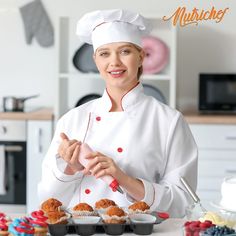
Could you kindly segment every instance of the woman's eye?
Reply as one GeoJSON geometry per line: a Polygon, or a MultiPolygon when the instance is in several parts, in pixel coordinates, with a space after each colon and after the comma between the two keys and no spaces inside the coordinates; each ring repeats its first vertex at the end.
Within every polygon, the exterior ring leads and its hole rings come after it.
{"type": "Polygon", "coordinates": [[[106,57],[110,54],[107,52],[101,52],[100,51],[99,56],[104,57],[106,57]]]}
{"type": "Polygon", "coordinates": [[[121,54],[124,55],[128,55],[130,52],[131,51],[127,49],[123,49],[122,51],[121,49],[121,54]]]}

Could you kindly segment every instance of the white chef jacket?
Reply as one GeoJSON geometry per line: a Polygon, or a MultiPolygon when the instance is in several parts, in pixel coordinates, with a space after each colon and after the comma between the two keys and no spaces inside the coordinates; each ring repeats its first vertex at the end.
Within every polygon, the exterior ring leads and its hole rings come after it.
{"type": "Polygon", "coordinates": [[[62,117],[58,122],[54,136],[51,144],[42,165],[42,178],[38,186],[39,199],[43,201],[51,197],[58,198],[66,207],[72,207],[80,202],[86,202],[94,207],[96,201],[102,198],[106,198],[114,200],[120,206],[129,206],[134,200],[127,194],[122,194],[118,192],[113,192],[109,186],[101,180],[91,176],[84,176],[80,171],[72,175],[67,175],[63,172],[66,166],[66,162],[61,158],[57,154],[58,147],[61,142],[60,133],[63,132],[71,139],[75,139],[86,142],[94,151],[98,151],[113,159],[118,166],[127,174],[142,181],[145,191],[144,201],[151,206],[151,210],[164,211],[169,212],[172,217],[179,217],[184,215],[184,209],[190,202],[190,198],[180,181],[180,177],[184,176],[195,191],[197,183],[197,148],[189,128],[181,113],[161,103],[151,96],[146,96],[143,92],[143,85],[140,83],[125,95],[121,100],[123,112],[109,112],[111,105],[110,98],[106,90],[101,98],[89,102],[71,110],[62,117]]]}

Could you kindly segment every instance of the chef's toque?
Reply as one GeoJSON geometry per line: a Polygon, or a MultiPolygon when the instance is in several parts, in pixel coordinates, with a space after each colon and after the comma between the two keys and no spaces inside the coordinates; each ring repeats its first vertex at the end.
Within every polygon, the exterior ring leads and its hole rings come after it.
{"type": "Polygon", "coordinates": [[[150,31],[151,27],[150,21],[139,14],[130,11],[119,9],[115,9],[113,10],[100,10],[92,12],[86,14],[78,21],[76,33],[81,41],[93,45],[94,51],[99,47],[106,44],[116,42],[128,42],[133,43],[142,48],[141,38],[143,35],[147,35],[150,31]]]}

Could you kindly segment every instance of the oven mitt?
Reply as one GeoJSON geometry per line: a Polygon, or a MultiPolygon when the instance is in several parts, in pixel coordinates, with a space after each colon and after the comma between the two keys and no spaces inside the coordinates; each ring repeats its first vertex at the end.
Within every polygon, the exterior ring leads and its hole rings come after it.
{"type": "Polygon", "coordinates": [[[25,34],[27,44],[31,44],[32,42],[33,37],[35,37],[39,44],[43,47],[48,47],[53,45],[54,43],[54,32],[53,27],[49,18],[42,4],[41,0],[34,0],[34,1],[27,4],[19,8],[22,18],[24,24],[25,34]]]}

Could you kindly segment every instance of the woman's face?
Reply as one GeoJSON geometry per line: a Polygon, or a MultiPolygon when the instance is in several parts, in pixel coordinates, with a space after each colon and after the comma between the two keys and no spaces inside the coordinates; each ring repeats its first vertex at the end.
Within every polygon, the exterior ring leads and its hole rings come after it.
{"type": "Polygon", "coordinates": [[[97,49],[94,55],[94,59],[98,69],[101,75],[104,79],[106,83],[107,88],[111,89],[114,88],[118,88],[124,90],[129,89],[133,87],[137,84],[137,77],[138,69],[142,64],[144,56],[143,50],[139,49],[131,43],[111,43],[102,46],[97,49]]]}

